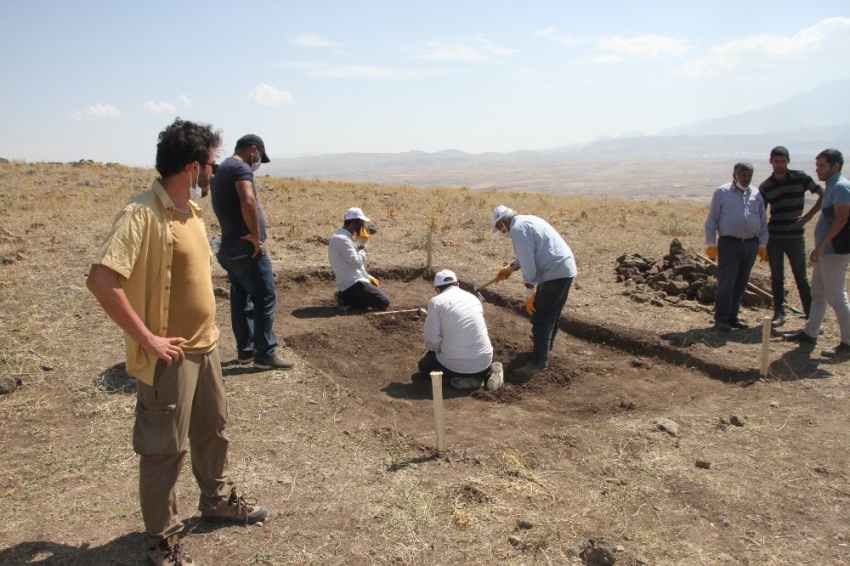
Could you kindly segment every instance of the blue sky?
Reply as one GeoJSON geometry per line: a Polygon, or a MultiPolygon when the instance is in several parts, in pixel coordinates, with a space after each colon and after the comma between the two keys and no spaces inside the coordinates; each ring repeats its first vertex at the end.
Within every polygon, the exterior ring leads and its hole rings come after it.
{"type": "Polygon", "coordinates": [[[830,80],[850,78],[850,1],[537,1],[322,1],[85,1],[3,0],[0,4],[0,53],[2,121],[0,128],[0,157],[33,161],[90,159],[152,166],[157,133],[176,116],[211,123],[225,133],[224,157],[243,133],[262,135],[272,157],[311,153],[434,151],[452,148],[474,153],[549,148],[637,130],[651,135],[666,127],[743,112],[778,102],[830,80]]]}

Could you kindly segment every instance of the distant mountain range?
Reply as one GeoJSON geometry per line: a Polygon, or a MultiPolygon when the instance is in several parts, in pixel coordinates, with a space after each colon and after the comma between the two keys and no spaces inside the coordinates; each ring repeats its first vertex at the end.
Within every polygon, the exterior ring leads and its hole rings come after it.
{"type": "Polygon", "coordinates": [[[398,153],[351,153],[279,158],[263,168],[264,173],[275,176],[418,186],[462,186],[478,189],[526,190],[561,193],[578,191],[599,194],[623,194],[638,198],[664,196],[698,198],[725,179],[734,161],[747,160],[757,165],[756,178],[763,178],[770,148],[784,144],[791,152],[793,165],[812,171],[812,159],[821,150],[831,146],[850,153],[850,79],[828,83],[780,103],[737,115],[705,120],[665,130],[651,137],[632,130],[616,138],[599,138],[588,145],[571,145],[537,151],[527,150],[504,153],[471,154],[452,149],[433,153],[417,151],[398,153]],[[675,186],[667,182],[653,184],[645,175],[674,180],[677,173],[684,177],[675,186]],[[611,183],[614,174],[619,174],[616,183],[611,183]]]}

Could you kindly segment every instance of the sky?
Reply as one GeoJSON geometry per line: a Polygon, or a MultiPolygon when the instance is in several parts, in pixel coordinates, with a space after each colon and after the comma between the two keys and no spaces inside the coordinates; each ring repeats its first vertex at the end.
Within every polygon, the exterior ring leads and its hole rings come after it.
{"type": "Polygon", "coordinates": [[[2,0],[0,46],[0,157],[33,161],[73,161],[85,159],[139,166],[153,166],[157,134],[176,117],[212,124],[223,131],[222,159],[231,153],[236,140],[247,132],[261,135],[271,158],[323,153],[434,151],[453,149],[474,153],[548,149],[636,131],[651,135],[667,127],[744,112],[782,101],[828,81],[850,78],[850,1],[604,0],[517,0],[218,1],[214,0],[2,0]]]}

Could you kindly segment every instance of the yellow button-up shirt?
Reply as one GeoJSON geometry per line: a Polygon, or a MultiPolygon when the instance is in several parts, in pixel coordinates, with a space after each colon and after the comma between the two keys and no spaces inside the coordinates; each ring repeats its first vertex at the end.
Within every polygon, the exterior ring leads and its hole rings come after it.
{"type": "MultiPolygon", "coordinates": [[[[119,273],[122,287],[132,308],[152,333],[162,337],[166,336],[171,295],[173,248],[172,216],[174,212],[174,204],[158,179],[152,182],[151,189],[133,197],[115,217],[111,231],[98,253],[95,263],[103,265],[119,273]]],[[[149,385],[153,385],[154,371],[158,358],[144,350],[129,334],[125,333],[126,365],[127,373],[149,385]]],[[[202,211],[190,200],[189,204],[203,225],[202,211]]]]}

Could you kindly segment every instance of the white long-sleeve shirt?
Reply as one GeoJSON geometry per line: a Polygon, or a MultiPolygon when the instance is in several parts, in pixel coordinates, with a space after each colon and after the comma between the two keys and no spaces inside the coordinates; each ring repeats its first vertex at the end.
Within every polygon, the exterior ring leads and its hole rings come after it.
{"type": "Polygon", "coordinates": [[[332,236],[329,241],[328,250],[329,261],[335,276],[335,285],[339,291],[344,291],[359,281],[369,282],[369,275],[365,268],[366,254],[364,250],[358,250],[352,234],[341,226],[332,236]]]}
{"type": "Polygon", "coordinates": [[[514,263],[520,265],[523,276],[524,283],[539,284],[550,280],[577,276],[577,269],[575,259],[571,249],[553,227],[541,218],[530,215],[516,215],[511,223],[509,234],[515,253],[514,263]]]}
{"type": "Polygon", "coordinates": [[[467,374],[476,373],[484,370],[491,364],[493,351],[483,316],[483,306],[475,296],[455,286],[451,286],[430,300],[423,332],[425,344],[428,350],[434,351],[439,362],[453,372],[467,374]]]}

